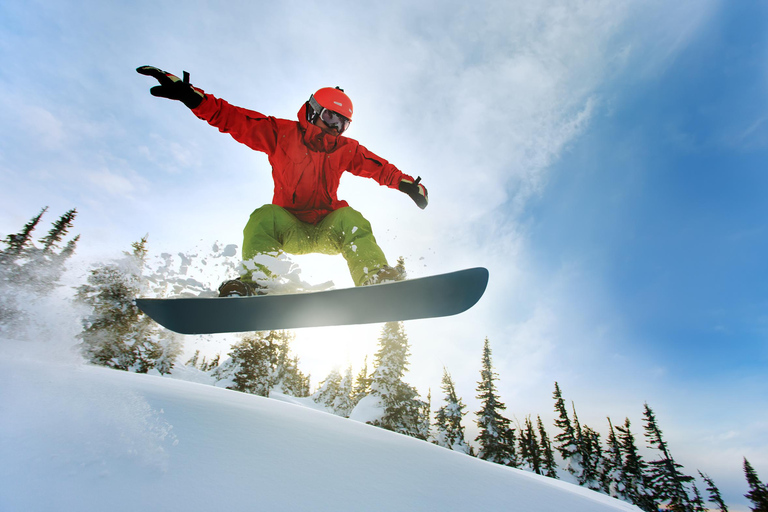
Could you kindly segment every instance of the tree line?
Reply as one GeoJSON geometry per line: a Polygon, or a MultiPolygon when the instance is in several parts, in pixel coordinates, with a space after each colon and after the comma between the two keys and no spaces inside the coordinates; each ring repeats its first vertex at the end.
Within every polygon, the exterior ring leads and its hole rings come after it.
{"type": "MultiPolygon", "coordinates": [[[[629,502],[646,511],[669,510],[684,512],[699,512],[708,510],[694,479],[674,459],[651,408],[646,402],[643,412],[645,441],[656,456],[648,461],[641,454],[628,417],[618,426],[608,418],[606,437],[580,422],[573,403],[569,411],[557,381],[553,391],[556,435],[551,438],[540,416],[527,416],[522,425],[512,426],[497,390],[489,339],[484,339],[477,393],[482,407],[475,414],[478,431],[474,446],[466,440],[463,418],[467,413],[448,370],[444,368],[441,389],[443,397],[439,407],[432,411],[431,391],[424,401],[415,388],[403,380],[408,368],[409,344],[401,322],[384,324],[371,372],[366,361],[355,377],[350,366],[343,374],[335,369],[321,383],[311,398],[342,417],[359,417],[367,423],[495,463],[531,471],[552,478],[567,478],[583,486],[629,502]]],[[[74,301],[89,312],[83,317],[79,348],[87,362],[126,371],[171,373],[182,350],[181,337],[156,325],[137,308],[133,301],[138,296],[167,291],[169,280],[157,275],[145,276],[147,241],[145,236],[118,260],[95,266],[76,290],[74,301]]],[[[0,333],[20,331],[28,320],[22,302],[36,296],[45,296],[58,286],[67,259],[73,256],[79,236],[70,239],[61,248],[77,213],[72,209],[53,222],[50,231],[35,243],[33,235],[47,209],[46,207],[17,233],[6,237],[0,255],[0,333]]],[[[271,390],[298,397],[310,396],[310,378],[298,368],[299,359],[289,350],[293,334],[284,330],[249,334],[233,346],[226,360],[200,361],[197,353],[187,363],[229,383],[228,388],[268,397],[271,390]]],[[[745,457],[744,466],[753,511],[768,512],[768,488],[745,457]]],[[[707,500],[723,512],[728,510],[715,483],[705,473],[697,472],[706,485],[707,500]]]]}

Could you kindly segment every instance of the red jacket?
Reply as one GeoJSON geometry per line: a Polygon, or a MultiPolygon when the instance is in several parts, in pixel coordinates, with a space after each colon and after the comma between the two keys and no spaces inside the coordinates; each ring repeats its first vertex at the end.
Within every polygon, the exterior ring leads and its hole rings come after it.
{"type": "Polygon", "coordinates": [[[271,164],[274,183],[274,193],[272,203],[288,210],[302,221],[315,224],[334,210],[347,206],[348,202],[337,199],[337,191],[342,173],[346,171],[356,175],[374,179],[381,185],[396,189],[403,178],[413,181],[412,177],[403,173],[393,165],[368,150],[353,139],[341,136],[333,137],[306,120],[306,104],[298,111],[298,122],[273,117],[232,105],[207,93],[206,98],[193,112],[200,118],[254,150],[266,153],[271,164]]]}

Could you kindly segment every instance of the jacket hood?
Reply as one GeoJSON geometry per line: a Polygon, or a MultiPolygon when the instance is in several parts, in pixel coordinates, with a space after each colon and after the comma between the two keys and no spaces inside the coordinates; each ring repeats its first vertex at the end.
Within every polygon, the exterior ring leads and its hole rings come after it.
{"type": "Polygon", "coordinates": [[[340,135],[335,136],[327,133],[320,128],[312,124],[307,121],[307,110],[309,105],[305,102],[297,113],[299,124],[303,133],[303,142],[311,149],[315,151],[330,153],[336,150],[339,142],[340,135]]]}

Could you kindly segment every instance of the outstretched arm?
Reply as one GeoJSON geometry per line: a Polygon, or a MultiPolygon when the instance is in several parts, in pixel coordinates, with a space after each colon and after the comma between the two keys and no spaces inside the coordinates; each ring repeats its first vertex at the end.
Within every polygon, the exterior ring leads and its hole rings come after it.
{"type": "Polygon", "coordinates": [[[271,154],[274,150],[276,139],[276,130],[273,123],[273,119],[256,112],[231,105],[225,101],[210,94],[206,94],[203,90],[192,86],[189,82],[189,74],[185,71],[183,80],[172,74],[152,66],[142,66],[136,69],[138,73],[156,78],[160,85],[150,88],[150,92],[153,96],[166,98],[180,101],[193,111],[196,115],[224,133],[228,133],[236,140],[258,151],[262,151],[271,154]]]}
{"type": "Polygon", "coordinates": [[[424,209],[428,204],[428,193],[424,185],[420,183],[421,177],[415,179],[399,170],[392,164],[371,152],[361,145],[358,145],[355,156],[349,169],[353,174],[364,177],[372,178],[382,185],[397,189],[409,195],[420,209],[424,209]]]}

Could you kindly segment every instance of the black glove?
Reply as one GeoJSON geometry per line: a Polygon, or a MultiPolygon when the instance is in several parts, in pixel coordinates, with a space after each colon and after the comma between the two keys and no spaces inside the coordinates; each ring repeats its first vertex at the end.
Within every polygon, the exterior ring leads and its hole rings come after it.
{"type": "Polygon", "coordinates": [[[414,181],[412,182],[406,179],[402,179],[399,184],[398,189],[411,197],[419,208],[425,209],[428,203],[428,194],[426,188],[422,185],[420,183],[421,178],[419,177],[414,181]]]}
{"type": "Polygon", "coordinates": [[[138,73],[156,78],[160,82],[160,86],[151,87],[150,92],[153,96],[182,101],[188,108],[193,109],[200,105],[205,96],[203,92],[193,87],[189,82],[189,75],[185,72],[183,81],[175,75],[151,66],[142,66],[136,69],[138,73]]]}

